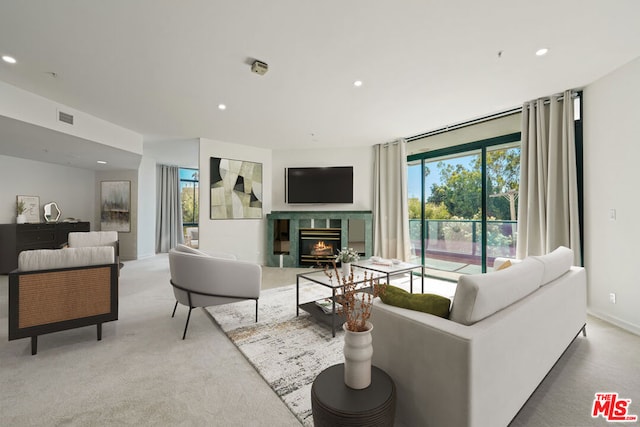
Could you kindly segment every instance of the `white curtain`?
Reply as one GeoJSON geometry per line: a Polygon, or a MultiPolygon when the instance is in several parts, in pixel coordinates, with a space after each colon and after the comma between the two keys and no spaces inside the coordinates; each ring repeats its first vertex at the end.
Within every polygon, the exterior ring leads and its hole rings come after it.
{"type": "Polygon", "coordinates": [[[157,199],[156,222],[156,253],[167,252],[178,244],[184,242],[180,189],[179,168],[175,166],[157,165],[157,199]]]}
{"type": "Polygon", "coordinates": [[[581,265],[581,251],[574,125],[573,101],[571,91],[565,91],[562,95],[526,102],[523,107],[522,124],[521,171],[518,218],[517,258],[521,259],[529,255],[541,255],[549,252],[562,245],[574,249],[574,265],[581,265]]]}
{"type": "Polygon", "coordinates": [[[374,181],[374,210],[373,214],[374,226],[374,255],[386,258],[395,258],[403,260],[408,260],[410,253],[407,190],[407,176],[406,141],[402,139],[392,143],[375,146],[374,181]]]}

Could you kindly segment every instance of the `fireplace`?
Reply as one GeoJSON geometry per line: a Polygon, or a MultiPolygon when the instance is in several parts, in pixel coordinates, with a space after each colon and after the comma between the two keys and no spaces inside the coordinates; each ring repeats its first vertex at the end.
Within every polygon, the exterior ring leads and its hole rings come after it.
{"type": "Polygon", "coordinates": [[[340,248],[341,236],[341,228],[301,228],[299,236],[300,236],[299,265],[313,265],[329,263],[334,260],[336,255],[340,248]]]}

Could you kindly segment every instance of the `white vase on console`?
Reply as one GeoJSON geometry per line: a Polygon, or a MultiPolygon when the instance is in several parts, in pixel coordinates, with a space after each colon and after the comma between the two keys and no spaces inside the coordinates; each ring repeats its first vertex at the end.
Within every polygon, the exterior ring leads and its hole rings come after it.
{"type": "Polygon", "coordinates": [[[18,214],[16,218],[16,223],[18,224],[22,224],[26,223],[26,215],[22,214],[18,214]]]}
{"type": "Polygon", "coordinates": [[[342,275],[344,278],[348,278],[350,276],[351,272],[351,263],[342,262],[341,266],[342,268],[342,275]]]}

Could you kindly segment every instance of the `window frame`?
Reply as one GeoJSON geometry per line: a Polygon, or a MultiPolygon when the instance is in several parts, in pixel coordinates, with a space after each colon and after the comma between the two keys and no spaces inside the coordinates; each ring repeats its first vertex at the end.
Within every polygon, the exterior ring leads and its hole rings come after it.
{"type": "MultiPolygon", "coordinates": [[[[182,205],[182,192],[184,183],[194,184],[193,188],[194,192],[194,204],[195,202],[195,196],[199,191],[199,169],[195,168],[179,167],[179,177],[180,193],[181,207],[182,205]],[[197,173],[198,179],[188,179],[182,177],[182,171],[192,171],[197,173]]],[[[194,205],[194,222],[184,222],[184,215],[183,218],[183,227],[199,227],[199,216],[194,205]]],[[[198,198],[198,207],[199,205],[199,196],[198,198]]]]}
{"type": "MultiPolygon", "coordinates": [[[[407,163],[419,161],[423,171],[427,160],[431,159],[480,151],[482,160],[481,175],[481,205],[482,209],[481,226],[482,233],[481,248],[481,267],[482,273],[487,273],[487,181],[487,172],[486,168],[487,150],[493,147],[521,141],[521,131],[489,138],[435,150],[414,154],[407,156],[407,163]]],[[[425,213],[424,209],[425,205],[424,193],[425,179],[424,174],[421,174],[421,224],[420,228],[421,234],[421,264],[425,265],[425,232],[424,227],[425,217],[425,213]]]]}

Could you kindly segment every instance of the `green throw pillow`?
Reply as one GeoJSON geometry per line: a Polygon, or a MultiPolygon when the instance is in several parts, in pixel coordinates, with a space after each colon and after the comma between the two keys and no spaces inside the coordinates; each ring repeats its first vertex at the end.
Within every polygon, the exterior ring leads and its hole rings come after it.
{"type": "Polygon", "coordinates": [[[388,285],[384,293],[381,297],[382,301],[386,304],[399,307],[431,314],[445,318],[449,318],[450,304],[451,300],[440,295],[430,294],[412,294],[400,288],[388,285]]]}

